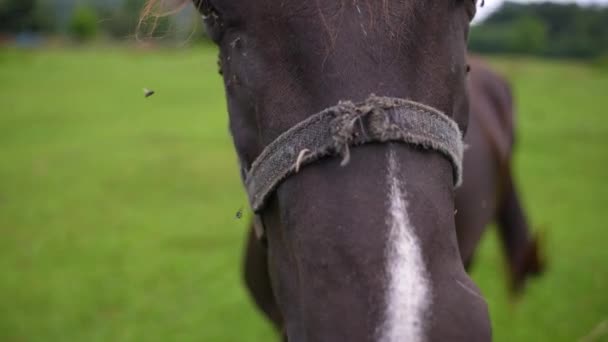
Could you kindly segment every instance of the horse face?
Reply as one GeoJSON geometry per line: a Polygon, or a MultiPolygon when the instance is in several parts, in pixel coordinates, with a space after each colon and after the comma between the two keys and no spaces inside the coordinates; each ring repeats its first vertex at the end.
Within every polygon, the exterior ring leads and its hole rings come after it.
{"type": "MultiPolygon", "coordinates": [[[[270,279],[286,334],[294,341],[371,341],[432,340],[473,341],[487,340],[490,334],[486,306],[463,269],[455,236],[451,163],[437,153],[425,151],[401,144],[370,144],[353,149],[350,163],[344,168],[336,157],[308,165],[296,175],[283,181],[260,214],[266,230],[270,279]]],[[[466,127],[468,107],[465,85],[466,70],[465,51],[469,22],[476,9],[472,0],[194,0],[204,18],[208,33],[220,48],[220,62],[227,96],[231,131],[242,166],[248,169],[263,149],[281,134],[313,114],[342,100],[360,101],[372,94],[410,99],[437,108],[456,120],[462,130],[466,127]]]]}

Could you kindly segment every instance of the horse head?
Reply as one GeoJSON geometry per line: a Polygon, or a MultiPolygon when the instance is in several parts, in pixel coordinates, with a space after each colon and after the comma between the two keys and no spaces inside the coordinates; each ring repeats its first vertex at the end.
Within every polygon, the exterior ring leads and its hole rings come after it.
{"type": "Polygon", "coordinates": [[[259,232],[267,247],[269,273],[287,337],[291,341],[482,341],[491,339],[487,305],[462,266],[454,226],[454,186],[458,179],[460,141],[468,121],[466,46],[469,24],[475,12],[475,0],[193,0],[203,18],[207,32],[219,48],[219,59],[224,81],[232,136],[258,223],[259,232]],[[318,133],[319,141],[309,138],[318,133]]]}

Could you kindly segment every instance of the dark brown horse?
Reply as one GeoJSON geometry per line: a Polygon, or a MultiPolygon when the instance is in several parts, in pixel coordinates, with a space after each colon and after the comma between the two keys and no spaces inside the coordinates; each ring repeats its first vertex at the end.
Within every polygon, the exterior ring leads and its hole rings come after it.
{"type": "Polygon", "coordinates": [[[468,124],[469,108],[466,86],[466,45],[469,23],[475,12],[474,0],[246,0],[195,0],[211,37],[218,44],[229,109],[230,127],[246,184],[266,246],[252,251],[250,271],[256,271],[261,291],[269,291],[275,305],[264,307],[291,341],[487,341],[492,337],[486,303],[463,266],[456,226],[454,184],[460,182],[462,134],[468,124]],[[309,149],[304,147],[303,142],[313,142],[309,149]],[[329,119],[329,127],[319,125],[329,119]]]}

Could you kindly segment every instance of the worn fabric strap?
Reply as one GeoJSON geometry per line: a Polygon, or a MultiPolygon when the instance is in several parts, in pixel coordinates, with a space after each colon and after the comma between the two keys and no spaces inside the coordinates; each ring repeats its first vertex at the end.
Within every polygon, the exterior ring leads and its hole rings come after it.
{"type": "Polygon", "coordinates": [[[305,165],[330,155],[341,155],[343,159],[341,165],[346,165],[350,157],[350,147],[373,142],[401,142],[440,152],[449,159],[453,166],[454,181],[456,186],[460,185],[462,174],[463,144],[461,131],[453,120],[441,112],[431,107],[409,100],[371,95],[366,101],[358,104],[346,101],[340,103],[308,118],[286,131],[264,149],[245,176],[245,184],[253,211],[258,212],[263,208],[266,200],[282,181],[305,165]]]}

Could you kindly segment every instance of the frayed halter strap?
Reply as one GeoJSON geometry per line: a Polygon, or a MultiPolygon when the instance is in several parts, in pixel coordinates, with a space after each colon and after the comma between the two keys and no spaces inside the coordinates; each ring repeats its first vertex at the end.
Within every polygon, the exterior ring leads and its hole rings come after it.
{"type": "Polygon", "coordinates": [[[258,214],[264,207],[266,200],[284,179],[297,172],[305,165],[324,157],[338,155],[342,156],[341,166],[347,165],[350,158],[350,147],[376,142],[401,142],[440,152],[452,163],[455,186],[460,184],[462,177],[462,169],[463,149],[462,134],[454,120],[434,108],[409,100],[371,95],[368,99],[361,103],[355,104],[349,101],[344,101],[306,119],[285,132],[267,146],[253,163],[251,169],[244,175],[246,188],[253,211],[258,214]]]}

